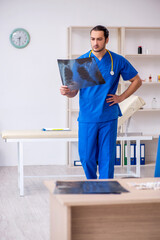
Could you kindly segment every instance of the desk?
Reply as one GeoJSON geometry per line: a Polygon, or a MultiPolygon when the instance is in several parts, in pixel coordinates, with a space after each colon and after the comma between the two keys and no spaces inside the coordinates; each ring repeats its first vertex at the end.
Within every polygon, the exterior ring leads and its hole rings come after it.
{"type": "MultiPolygon", "coordinates": [[[[76,131],[51,131],[31,130],[33,131],[25,130],[26,131],[21,130],[15,131],[10,130],[8,131],[3,131],[2,133],[2,137],[5,142],[12,142],[17,143],[18,153],[18,186],[20,190],[20,196],[24,196],[24,177],[31,177],[29,176],[24,176],[24,172],[23,151],[23,144],[27,142],[36,142],[57,141],[74,142],[78,141],[78,132],[76,131]]],[[[140,141],[143,140],[152,140],[152,136],[143,136],[139,135],[141,136],[125,136],[117,137],[117,141],[122,141],[126,140],[127,142],[127,176],[129,175],[133,175],[135,176],[140,177],[140,141]],[[137,158],[136,169],[136,173],[131,172],[130,169],[130,141],[136,141],[137,147],[137,158]]],[[[60,175],[56,176],[51,176],[54,177],[60,177],[60,175]]],[[[72,177],[74,177],[73,174],[72,177]]]]}
{"type": "Polygon", "coordinates": [[[55,185],[53,181],[46,181],[45,183],[50,193],[50,240],[160,240],[160,190],[138,190],[134,187],[129,185],[131,183],[149,182],[160,181],[160,178],[152,179],[121,179],[117,181],[130,192],[129,193],[98,195],[57,195],[53,194],[55,185]]]}

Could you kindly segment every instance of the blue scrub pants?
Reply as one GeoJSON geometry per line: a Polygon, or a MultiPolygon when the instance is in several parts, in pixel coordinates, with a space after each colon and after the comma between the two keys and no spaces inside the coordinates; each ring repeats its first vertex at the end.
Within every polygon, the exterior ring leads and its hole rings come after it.
{"type": "Polygon", "coordinates": [[[116,149],[117,127],[117,119],[115,119],[110,121],[98,123],[91,123],[79,122],[79,154],[82,165],[87,179],[97,179],[97,162],[98,160],[99,172],[99,179],[104,179],[113,178],[114,176],[114,167],[116,155],[116,149]]]}

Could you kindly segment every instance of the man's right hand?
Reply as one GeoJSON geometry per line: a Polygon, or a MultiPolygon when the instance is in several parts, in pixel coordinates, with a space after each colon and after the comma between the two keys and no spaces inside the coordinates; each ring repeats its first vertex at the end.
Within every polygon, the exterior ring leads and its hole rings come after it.
{"type": "Polygon", "coordinates": [[[78,92],[78,90],[71,90],[66,86],[62,85],[60,88],[60,92],[62,96],[63,95],[71,98],[75,96],[76,96],[76,95],[78,92]]]}
{"type": "Polygon", "coordinates": [[[60,91],[61,95],[67,95],[72,91],[66,86],[62,85],[60,88],[60,91]]]}

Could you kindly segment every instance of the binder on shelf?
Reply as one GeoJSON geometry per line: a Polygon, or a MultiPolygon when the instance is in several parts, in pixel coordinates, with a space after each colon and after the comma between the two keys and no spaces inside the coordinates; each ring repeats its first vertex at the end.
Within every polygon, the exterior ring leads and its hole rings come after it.
{"type": "Polygon", "coordinates": [[[135,142],[135,161],[134,165],[138,164],[137,163],[137,146],[135,142]]]}
{"type": "Polygon", "coordinates": [[[124,144],[124,165],[127,165],[127,144],[124,144]]]}
{"type": "MultiPolygon", "coordinates": [[[[140,144],[140,165],[145,165],[145,144],[140,144]]],[[[135,165],[137,161],[137,145],[136,147],[136,151],[135,149],[136,152],[135,165]]]]}
{"type": "Polygon", "coordinates": [[[82,166],[81,161],[79,160],[74,160],[74,166],[82,166]]]}
{"type": "Polygon", "coordinates": [[[121,145],[120,144],[116,144],[116,154],[115,165],[121,165],[121,145]]]}
{"type": "Polygon", "coordinates": [[[136,163],[136,144],[133,144],[133,143],[129,146],[131,147],[131,151],[130,162],[131,165],[135,165],[136,163]]]}
{"type": "Polygon", "coordinates": [[[145,144],[140,144],[140,163],[141,165],[145,165],[145,144]]]}
{"type": "MultiPolygon", "coordinates": [[[[130,152],[131,150],[130,155],[130,165],[135,165],[136,163],[136,144],[132,143],[130,145],[130,152]]],[[[127,144],[124,144],[124,165],[127,165],[127,144]]]]}

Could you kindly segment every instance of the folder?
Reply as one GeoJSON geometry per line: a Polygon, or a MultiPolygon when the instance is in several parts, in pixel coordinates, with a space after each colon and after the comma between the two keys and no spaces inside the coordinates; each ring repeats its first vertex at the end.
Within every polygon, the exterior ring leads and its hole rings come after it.
{"type": "MultiPolygon", "coordinates": [[[[145,165],[145,144],[140,144],[140,165],[145,165]]],[[[135,149],[136,152],[135,165],[137,161],[137,145],[136,147],[136,151],[135,149]]]]}
{"type": "Polygon", "coordinates": [[[70,131],[70,129],[68,128],[42,128],[42,131],[70,131]]]}
{"type": "Polygon", "coordinates": [[[81,161],[79,160],[74,160],[74,166],[82,166],[81,161]]]}
{"type": "MultiPolygon", "coordinates": [[[[132,144],[134,143],[130,144],[130,152],[131,150],[130,155],[130,165],[135,165],[136,163],[136,144],[132,144]]],[[[124,144],[124,165],[127,165],[127,144],[124,144]]]]}
{"type": "Polygon", "coordinates": [[[145,165],[145,144],[140,144],[140,163],[141,165],[145,165]]]}
{"type": "Polygon", "coordinates": [[[127,165],[127,144],[124,144],[124,165],[127,165]]]}
{"type": "Polygon", "coordinates": [[[116,144],[116,154],[115,165],[121,165],[121,145],[120,144],[116,144]]]}
{"type": "Polygon", "coordinates": [[[131,150],[130,163],[131,165],[135,165],[136,163],[136,144],[131,143],[133,144],[129,145],[131,146],[131,150]]]}

